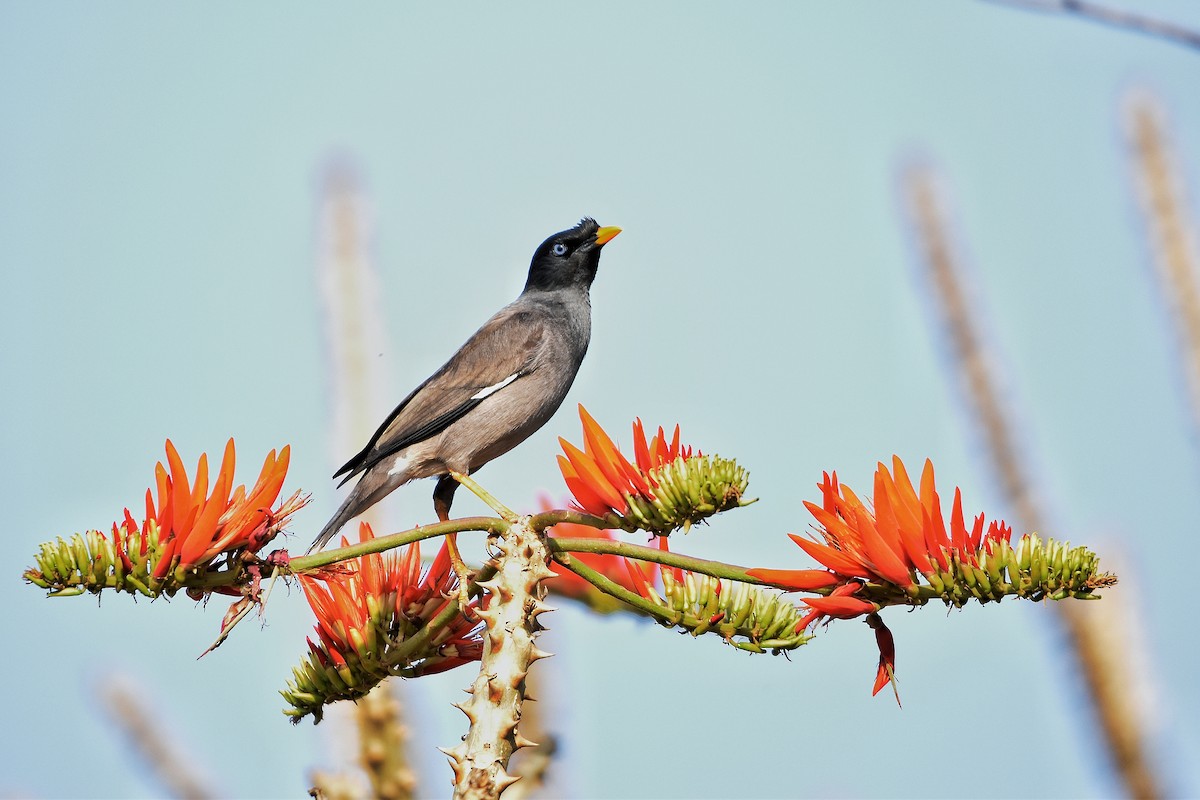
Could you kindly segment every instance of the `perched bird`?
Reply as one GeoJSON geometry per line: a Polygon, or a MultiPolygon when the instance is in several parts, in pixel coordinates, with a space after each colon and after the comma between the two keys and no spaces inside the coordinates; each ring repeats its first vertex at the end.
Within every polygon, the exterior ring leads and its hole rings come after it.
{"type": "Polygon", "coordinates": [[[347,523],[405,483],[418,478],[439,476],[433,497],[438,519],[447,520],[457,482],[449,473],[469,474],[515,447],[544,425],[559,407],[572,384],[589,345],[591,321],[589,290],[597,272],[601,248],[621,231],[616,227],[602,227],[587,217],[575,227],[548,237],[534,253],[523,293],[489,320],[440,368],[392,411],[362,450],[333,475],[359,479],[349,496],[316,538],[309,552],[321,548],[347,523]]]}

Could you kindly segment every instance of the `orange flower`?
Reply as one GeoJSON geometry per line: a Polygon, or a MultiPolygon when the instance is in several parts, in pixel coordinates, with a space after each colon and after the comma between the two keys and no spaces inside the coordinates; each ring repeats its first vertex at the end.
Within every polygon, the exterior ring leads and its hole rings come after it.
{"type": "MultiPolygon", "coordinates": [[[[457,577],[451,568],[445,541],[423,578],[419,541],[399,550],[368,554],[313,575],[300,574],[298,578],[317,619],[316,631],[320,644],[309,641],[310,650],[322,665],[379,661],[386,648],[399,643],[423,628],[443,610],[457,589],[457,577]]],[[[409,668],[408,675],[437,673],[480,658],[483,653],[478,621],[469,621],[466,614],[459,614],[431,640],[429,649],[415,654],[404,667],[409,668]]],[[[360,543],[376,538],[366,522],[360,523],[360,543]]],[[[342,536],[342,547],[350,543],[342,536]]]]}
{"type": "MultiPolygon", "coordinates": [[[[931,462],[926,460],[918,493],[899,458],[894,456],[892,472],[879,462],[875,475],[872,512],[848,487],[839,484],[836,473],[825,473],[821,484],[822,504],[804,503],[816,519],[823,542],[789,534],[790,539],[829,570],[749,570],[752,576],[796,590],[813,590],[860,580],[889,584],[904,589],[918,585],[918,574],[937,580],[938,572],[951,570],[953,563],[978,568],[981,559],[992,553],[996,542],[1010,543],[1012,530],[1005,522],[993,520],[985,529],[985,515],[977,515],[970,530],[965,525],[960,490],[956,488],[948,529],[944,519],[931,462]]],[[[804,601],[828,616],[845,616],[852,604],[843,601],[835,613],[830,603],[804,601]]],[[[859,613],[871,613],[865,604],[859,613]]]]}
{"type": "Polygon", "coordinates": [[[878,614],[869,614],[866,619],[867,624],[875,631],[876,641],[880,654],[875,682],[873,686],[872,696],[877,695],[884,686],[891,684],[898,704],[901,704],[895,677],[895,647],[893,635],[883,622],[878,614]]]}
{"type": "MultiPolygon", "coordinates": [[[[166,445],[168,468],[158,463],[155,470],[158,500],[156,506],[152,490],[147,489],[145,502],[146,518],[141,528],[143,548],[152,523],[156,526],[163,551],[153,573],[154,578],[162,579],[173,569],[186,571],[205,565],[221,553],[241,549],[257,551],[277,534],[288,518],[307,502],[298,491],[277,509],[272,510],[286,476],[290,455],[290,446],[269,453],[254,487],[248,493],[244,485],[232,488],[235,462],[234,439],[228,441],[213,487],[210,494],[207,454],[200,455],[194,485],[189,483],[185,468],[172,442],[168,438],[166,445]]],[[[126,533],[132,533],[132,518],[126,510],[126,533]]]]}
{"type": "Polygon", "coordinates": [[[942,513],[942,505],[934,485],[934,466],[926,459],[918,493],[898,456],[892,456],[892,471],[877,463],[873,512],[849,488],[838,483],[838,474],[825,473],[821,484],[822,504],[803,503],[816,519],[823,543],[788,534],[796,544],[828,570],[748,570],[750,575],[789,589],[810,590],[833,588],[827,596],[803,599],[810,610],[796,624],[797,633],[823,619],[853,619],[864,614],[875,635],[880,654],[872,696],[891,683],[898,705],[901,694],[895,690],[895,641],[880,616],[878,604],[857,596],[867,582],[892,585],[906,591],[918,586],[917,573],[941,588],[952,566],[978,567],[984,554],[991,554],[996,542],[1001,541],[1007,546],[1014,531],[1002,522],[993,521],[984,534],[984,515],[978,515],[969,531],[962,515],[962,493],[956,487],[948,532],[942,513]]]}
{"type": "Polygon", "coordinates": [[[863,616],[875,631],[880,656],[872,695],[891,683],[895,691],[895,649],[893,637],[877,613],[882,606],[858,595],[867,582],[894,586],[907,595],[918,587],[918,574],[940,590],[954,581],[960,568],[974,572],[1002,541],[1006,558],[1012,530],[1002,521],[993,521],[984,532],[985,515],[977,515],[970,530],[965,527],[960,491],[956,487],[949,528],[944,521],[931,462],[925,461],[919,492],[913,486],[900,459],[894,456],[892,472],[879,462],[875,475],[872,512],[849,488],[839,484],[835,473],[823,473],[821,506],[805,501],[805,505],[816,519],[823,543],[789,533],[790,538],[828,570],[795,570],[751,569],[749,575],[789,589],[811,591],[833,587],[827,596],[802,599],[811,610],[795,624],[797,633],[825,618],[851,619],[863,616]]]}
{"type": "Polygon", "coordinates": [[[836,473],[825,473],[821,484],[822,504],[804,503],[815,518],[822,541],[789,534],[791,539],[826,568],[822,570],[749,569],[746,574],[775,586],[791,590],[820,592],[824,596],[802,599],[810,610],[796,622],[796,634],[825,619],[852,619],[864,616],[875,632],[880,654],[874,693],[894,679],[895,646],[891,635],[876,612],[890,605],[921,605],[936,599],[956,608],[973,599],[986,603],[1013,596],[1035,600],[1095,597],[1094,591],[1115,584],[1115,576],[1100,572],[1095,552],[1027,534],[1013,545],[1011,527],[998,519],[987,524],[984,514],[977,515],[968,529],[963,511],[961,492],[956,487],[948,523],[944,516],[931,462],[925,461],[919,487],[914,487],[900,458],[893,456],[891,472],[882,462],[877,465],[871,509],[837,479],[836,473]]]}
{"type": "MultiPolygon", "coordinates": [[[[851,596],[859,592],[863,585],[860,580],[854,579],[835,587],[828,596],[801,599],[811,610],[796,624],[796,633],[825,617],[840,619],[850,619],[878,611],[879,607],[873,603],[851,596]]],[[[747,572],[754,577],[761,577],[762,570],[748,570],[747,572]]]]}
{"type": "Polygon", "coordinates": [[[678,457],[689,458],[693,449],[679,445],[680,430],[677,424],[671,444],[667,444],[663,429],[647,444],[641,420],[636,420],[633,427],[636,467],[625,458],[604,430],[580,403],[579,410],[584,432],[584,451],[560,437],[559,441],[566,454],[558,456],[560,469],[569,488],[582,509],[601,518],[611,511],[621,514],[629,509],[625,495],[635,494],[654,499],[652,487],[658,485],[649,474],[655,468],[672,462],[678,457]]]}
{"type": "MultiPolygon", "coordinates": [[[[256,552],[275,537],[295,512],[309,501],[298,492],[274,508],[287,472],[290,448],[271,452],[254,487],[248,492],[244,485],[232,489],[235,458],[234,442],[230,438],[210,493],[207,455],[201,455],[192,484],[172,441],[166,440],[167,468],[161,462],[155,466],[156,501],[154,489],[146,491],[144,520],[139,524],[127,507],[122,520],[113,524],[110,537],[94,530],[41,545],[36,569],[25,570],[25,579],[56,594],[74,594],[112,589],[151,596],[173,595],[223,553],[256,552]]],[[[210,591],[241,595],[246,587],[230,585],[212,589],[188,589],[198,597],[210,591]]]]}
{"type": "Polygon", "coordinates": [[[584,446],[582,450],[560,437],[565,455],[558,456],[560,469],[569,489],[582,510],[599,517],[612,517],[616,526],[631,531],[640,529],[664,535],[726,509],[747,504],[743,499],[748,474],[731,460],[709,457],[680,444],[680,432],[677,424],[669,441],[661,426],[653,438],[647,441],[641,419],[633,424],[634,463],[629,461],[581,404],[579,410],[583,426],[584,446]]]}

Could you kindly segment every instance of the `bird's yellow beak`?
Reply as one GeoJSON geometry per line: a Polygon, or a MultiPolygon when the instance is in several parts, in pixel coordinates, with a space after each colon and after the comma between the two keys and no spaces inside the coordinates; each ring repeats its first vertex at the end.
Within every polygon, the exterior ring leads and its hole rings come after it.
{"type": "Polygon", "coordinates": [[[621,228],[614,226],[601,227],[597,232],[595,238],[595,243],[597,247],[602,246],[621,233],[621,228]]]}

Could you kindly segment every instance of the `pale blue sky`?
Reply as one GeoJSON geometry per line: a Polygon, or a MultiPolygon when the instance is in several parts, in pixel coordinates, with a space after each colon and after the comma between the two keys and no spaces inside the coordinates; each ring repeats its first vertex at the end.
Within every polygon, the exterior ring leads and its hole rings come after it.
{"type": "MultiPolygon", "coordinates": [[[[1200,464],[1174,348],[1133,195],[1117,109],[1130,87],[1151,86],[1167,104],[1196,199],[1200,53],[1103,27],[966,0],[904,3],[663,3],[573,7],[544,3],[434,10],[379,4],[346,11],[279,2],[239,6],[7,3],[0,11],[0,371],[4,384],[0,439],[12,566],[1,587],[9,729],[0,792],[45,796],[152,796],[156,793],[92,699],[98,684],[119,671],[143,684],[162,721],[229,797],[301,796],[308,766],[334,766],[338,725],[288,727],[276,693],[301,655],[312,618],[298,593],[275,597],[266,629],[246,626],[213,657],[194,659],[215,634],[223,608],[115,597],[48,600],[15,579],[42,540],[111,522],[126,504],[136,507],[169,435],[189,460],[235,436],[246,467],[280,444],[293,444],[292,486],[315,493],[293,527],[304,545],[334,507],[327,443],[328,391],[313,263],[318,176],[335,154],[358,165],[373,205],[388,341],[380,357],[402,396],[521,288],[533,246],[586,214],[626,230],[607,250],[593,291],[593,345],[565,408],[536,436],[477,478],[511,505],[531,504],[541,488],[560,493],[556,436],[579,437],[573,405],[581,401],[616,435],[637,415],[651,424],[680,422],[688,442],[745,463],[760,503],[692,533],[675,548],[743,563],[800,567],[807,562],[783,534],[809,525],[801,506],[826,468],[866,492],[876,459],[934,460],[945,486],[962,485],[968,508],[1005,515],[952,376],[900,212],[897,173],[915,155],[939,165],[955,202],[955,232],[971,263],[975,295],[1055,526],[1044,533],[1124,556],[1140,616],[1127,640],[1155,681],[1154,711],[1170,785],[1180,796],[1199,792],[1195,622],[1186,598],[1200,464]]],[[[1068,797],[1116,795],[1046,608],[1009,603],[959,612],[891,613],[904,709],[869,693],[876,655],[868,628],[843,622],[786,660],[748,655],[645,625],[563,609],[550,623],[554,704],[563,714],[565,787],[575,796],[1068,797]]],[[[474,674],[467,669],[407,684],[428,794],[447,794],[449,773],[434,746],[457,742],[464,719],[448,706],[474,674]]],[[[429,516],[428,484],[401,490],[396,506],[407,523],[429,516]]],[[[1200,5],[1166,0],[1137,6],[1200,27],[1200,5]]]]}

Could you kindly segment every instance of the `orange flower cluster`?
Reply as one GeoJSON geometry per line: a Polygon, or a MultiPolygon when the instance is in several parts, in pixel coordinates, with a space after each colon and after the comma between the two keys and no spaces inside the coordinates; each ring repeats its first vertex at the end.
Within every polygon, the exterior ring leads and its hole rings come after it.
{"type": "MultiPolygon", "coordinates": [[[[457,592],[457,577],[452,567],[445,541],[423,577],[419,541],[401,549],[365,555],[314,576],[302,574],[298,578],[317,619],[316,630],[321,646],[309,641],[310,649],[324,662],[328,659],[337,664],[347,664],[347,657],[371,651],[378,653],[381,642],[374,638],[380,633],[398,629],[400,638],[422,628],[440,612],[457,592]]],[[[435,654],[420,654],[432,659],[420,674],[440,672],[481,657],[482,647],[478,623],[468,620],[469,612],[457,615],[438,637],[435,654]]],[[[368,523],[361,522],[359,542],[371,541],[376,537],[368,523]]],[[[342,536],[342,547],[349,546],[348,540],[342,536]]]]}
{"type": "Polygon", "coordinates": [[[827,595],[802,600],[811,609],[795,625],[797,633],[824,618],[851,619],[866,615],[867,622],[875,631],[880,656],[872,695],[891,683],[895,689],[895,647],[892,635],[877,613],[882,606],[857,596],[867,582],[890,585],[908,593],[919,587],[919,574],[931,585],[943,588],[953,582],[961,570],[978,570],[1000,544],[1007,550],[1013,530],[1002,521],[992,521],[985,529],[985,516],[979,513],[968,530],[964,517],[960,490],[956,488],[948,529],[944,518],[930,460],[926,460],[918,489],[914,487],[900,458],[893,456],[892,471],[879,462],[875,474],[872,512],[851,489],[838,483],[836,473],[823,473],[821,506],[805,501],[805,505],[816,519],[823,543],[789,533],[791,540],[828,569],[787,570],[749,569],[749,575],[789,589],[808,591],[831,589],[827,595]]]}
{"type": "MultiPolygon", "coordinates": [[[[25,580],[60,595],[107,590],[137,592],[146,596],[173,595],[198,573],[206,571],[219,555],[245,551],[256,552],[274,538],[293,514],[309,501],[298,492],[275,507],[288,467],[290,448],[270,452],[255,485],[248,491],[243,484],[234,488],[235,446],[230,439],[210,492],[207,455],[201,456],[192,482],[171,440],[166,441],[167,467],[159,462],[155,468],[157,499],[153,488],[145,493],[145,518],[139,525],[127,507],[122,520],[112,525],[110,537],[95,529],[41,545],[36,568],[24,572],[25,580]]],[[[210,590],[230,594],[243,594],[243,587],[229,585],[210,590]]],[[[201,596],[210,589],[195,589],[196,596],[201,596]]]]}
{"type": "MultiPolygon", "coordinates": [[[[206,564],[222,553],[240,549],[257,551],[277,534],[287,519],[307,502],[298,491],[277,509],[272,510],[286,476],[290,455],[290,446],[269,453],[254,487],[248,492],[244,485],[232,486],[236,458],[233,438],[228,442],[210,494],[207,453],[200,455],[194,483],[190,483],[181,458],[170,439],[166,440],[167,468],[160,462],[155,466],[157,505],[151,489],[146,492],[145,504],[146,518],[142,526],[141,546],[144,547],[151,523],[157,526],[163,550],[153,573],[154,578],[162,579],[173,569],[188,571],[206,564]]],[[[125,533],[136,530],[126,509],[125,533]]],[[[114,541],[120,549],[122,538],[114,524],[114,541]]]]}
{"type": "MultiPolygon", "coordinates": [[[[361,697],[391,674],[410,677],[441,672],[482,657],[481,623],[469,610],[454,615],[445,626],[429,634],[429,625],[457,594],[457,577],[452,568],[445,541],[423,577],[419,542],[398,550],[368,554],[309,575],[298,576],[316,620],[317,641],[308,638],[309,655],[294,671],[283,696],[292,707],[285,712],[296,722],[310,713],[320,722],[325,704],[361,697]],[[415,646],[411,640],[423,631],[429,640],[415,646]]],[[[369,524],[360,523],[360,543],[375,539],[369,524]]],[[[350,543],[342,536],[342,547],[350,543]]]]}
{"type": "Polygon", "coordinates": [[[852,596],[868,581],[907,589],[918,586],[918,573],[941,585],[940,575],[954,571],[959,564],[977,568],[998,542],[1010,543],[1012,529],[1002,521],[993,521],[985,527],[985,516],[979,513],[968,530],[964,517],[960,490],[956,489],[948,528],[945,522],[930,460],[925,462],[918,491],[911,482],[901,460],[894,456],[892,472],[880,462],[875,473],[873,513],[849,488],[838,483],[836,473],[825,473],[821,485],[823,504],[804,503],[817,520],[824,543],[789,533],[789,537],[828,570],[749,570],[753,576],[787,588],[806,591],[835,587],[828,596],[803,600],[814,612],[805,618],[805,625],[822,616],[846,619],[878,611],[876,604],[852,596]]]}
{"type": "Polygon", "coordinates": [[[743,499],[749,474],[733,460],[704,455],[680,444],[678,425],[669,441],[662,427],[648,442],[640,419],[633,424],[635,462],[628,461],[594,419],[580,406],[584,435],[583,450],[560,438],[565,454],[558,457],[561,472],[579,507],[590,514],[604,518],[607,524],[630,532],[640,530],[663,536],[680,529],[687,530],[694,524],[717,513],[753,502],[743,499]]]}
{"type": "Polygon", "coordinates": [[[680,429],[677,424],[669,445],[662,426],[648,443],[640,418],[633,424],[635,465],[625,458],[608,435],[581,404],[579,410],[584,432],[584,447],[582,451],[563,438],[558,439],[566,455],[557,456],[560,468],[568,487],[583,510],[602,518],[612,510],[621,515],[629,511],[628,495],[640,496],[650,500],[655,499],[654,490],[659,483],[650,473],[657,468],[672,463],[680,457],[687,459],[692,457],[692,447],[680,445],[680,429]]]}

